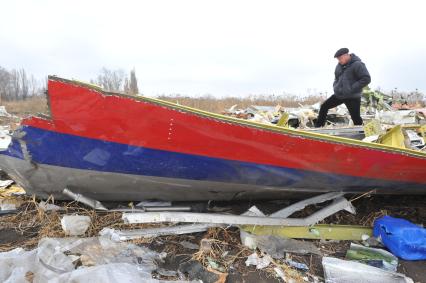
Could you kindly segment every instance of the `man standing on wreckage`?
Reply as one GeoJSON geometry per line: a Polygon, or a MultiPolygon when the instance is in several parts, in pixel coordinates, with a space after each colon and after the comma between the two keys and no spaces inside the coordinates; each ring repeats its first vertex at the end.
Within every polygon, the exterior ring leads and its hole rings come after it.
{"type": "Polygon", "coordinates": [[[344,103],[348,109],[354,125],[362,125],[363,123],[360,112],[362,89],[371,82],[371,77],[365,65],[357,55],[353,54],[349,54],[349,48],[341,48],[336,52],[334,56],[338,61],[335,71],[335,79],[333,84],[334,94],[325,101],[321,105],[317,121],[315,127],[324,127],[328,110],[344,103]]]}

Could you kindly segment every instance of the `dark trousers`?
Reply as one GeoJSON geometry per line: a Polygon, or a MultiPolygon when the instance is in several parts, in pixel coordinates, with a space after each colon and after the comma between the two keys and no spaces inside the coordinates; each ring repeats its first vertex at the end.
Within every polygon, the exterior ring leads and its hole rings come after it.
{"type": "Polygon", "coordinates": [[[360,115],[360,106],[361,98],[340,99],[333,95],[332,94],[321,106],[315,127],[324,127],[328,110],[344,103],[348,109],[348,110],[353,121],[354,125],[362,125],[363,121],[360,115]]]}

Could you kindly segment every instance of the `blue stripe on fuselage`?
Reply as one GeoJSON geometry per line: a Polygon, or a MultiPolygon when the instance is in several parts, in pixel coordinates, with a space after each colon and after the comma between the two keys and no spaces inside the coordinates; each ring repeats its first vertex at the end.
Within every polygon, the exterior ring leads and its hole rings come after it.
{"type": "MultiPolygon", "coordinates": [[[[238,161],[147,148],[60,133],[27,126],[22,129],[26,133],[23,139],[26,143],[27,149],[33,162],[43,164],[80,169],[150,176],[208,181],[213,181],[267,186],[298,187],[317,187],[326,186],[330,188],[366,186],[387,185],[398,183],[336,174],[329,174],[289,168],[238,161]]],[[[15,139],[10,150],[2,153],[22,159],[22,151],[18,143],[15,139]]]]}

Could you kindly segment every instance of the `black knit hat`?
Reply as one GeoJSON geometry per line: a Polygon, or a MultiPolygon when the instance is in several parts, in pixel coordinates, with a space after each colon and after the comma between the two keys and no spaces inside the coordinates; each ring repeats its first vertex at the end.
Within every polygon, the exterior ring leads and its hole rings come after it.
{"type": "Polygon", "coordinates": [[[349,49],[347,48],[341,48],[335,53],[334,58],[337,58],[341,56],[342,55],[347,54],[349,53],[349,49]]]}

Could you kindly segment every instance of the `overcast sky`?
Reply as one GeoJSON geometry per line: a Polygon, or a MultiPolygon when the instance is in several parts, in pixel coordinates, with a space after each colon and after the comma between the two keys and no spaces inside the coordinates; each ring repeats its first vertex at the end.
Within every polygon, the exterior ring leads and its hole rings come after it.
{"type": "Polygon", "coordinates": [[[83,80],[94,78],[103,66],[113,69],[121,68],[127,71],[135,67],[142,93],[151,95],[180,93],[190,95],[212,94],[217,96],[259,94],[305,94],[310,91],[327,92],[331,95],[334,68],[337,61],[332,57],[338,48],[347,47],[364,61],[372,76],[372,87],[380,87],[387,90],[397,87],[402,90],[419,90],[426,93],[426,21],[424,1],[293,1],[206,1],[196,0],[148,1],[104,0],[78,1],[40,0],[36,1],[0,0],[0,66],[8,68],[23,68],[40,78],[51,74],[83,80]]]}

